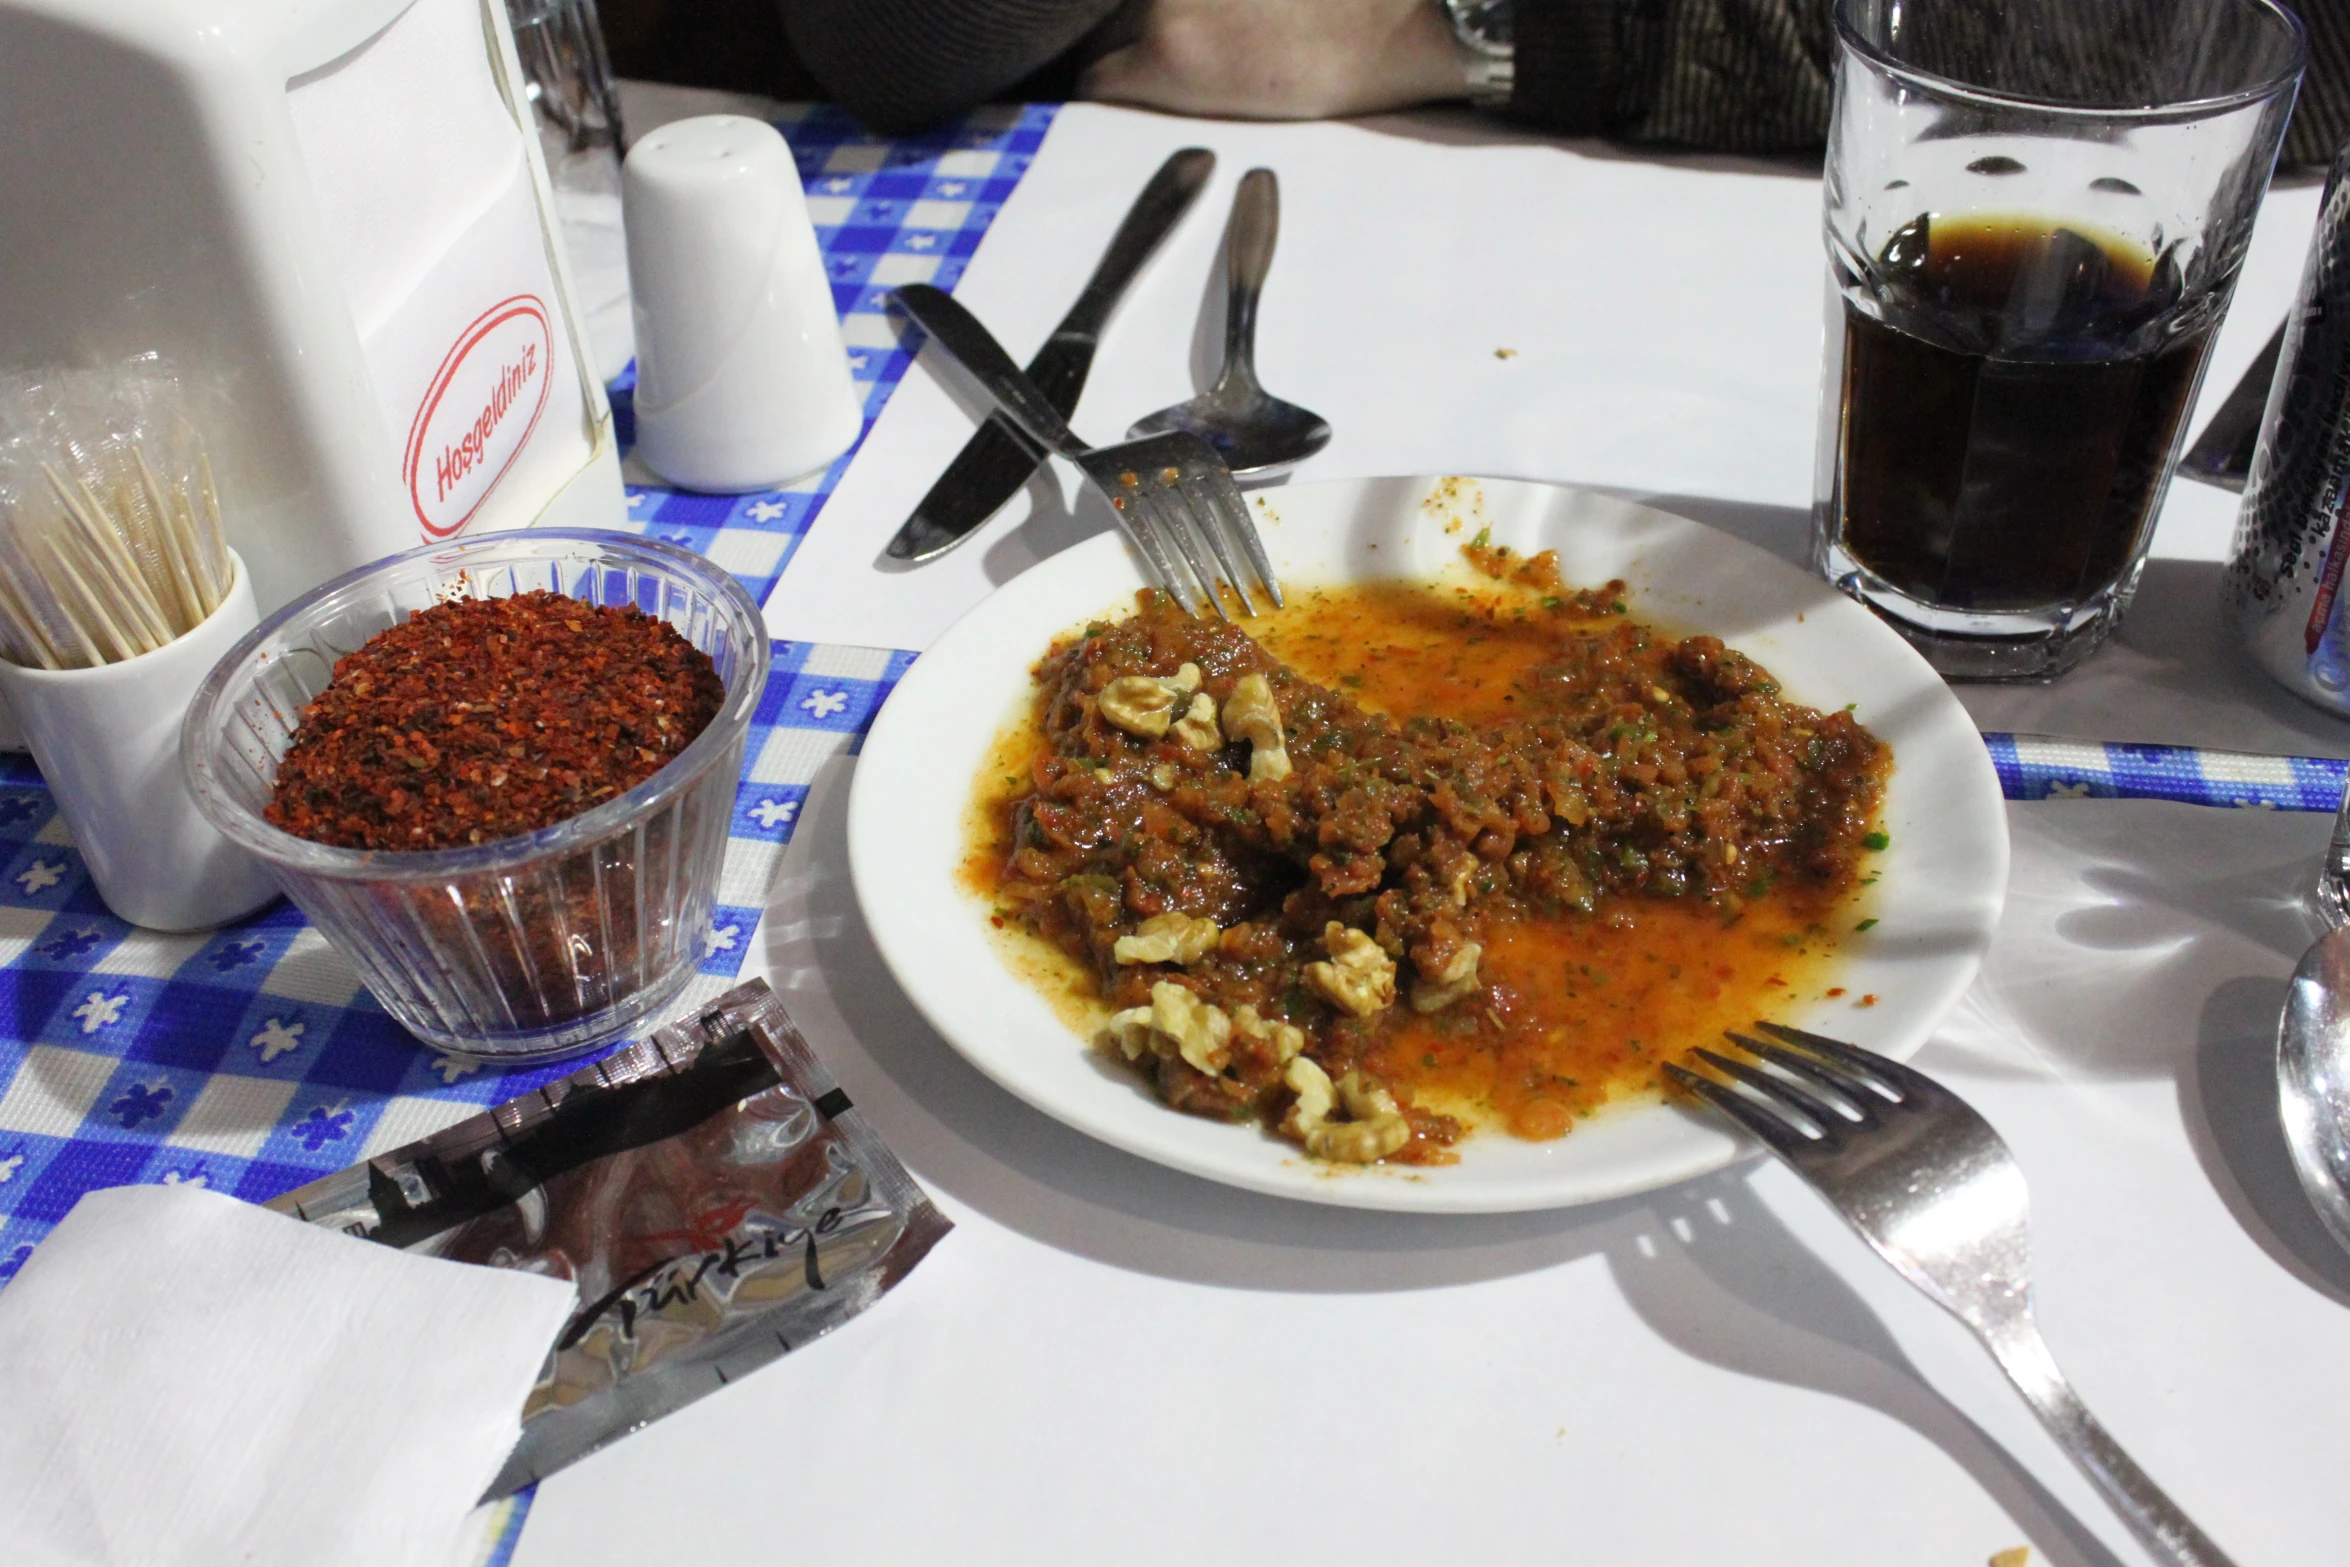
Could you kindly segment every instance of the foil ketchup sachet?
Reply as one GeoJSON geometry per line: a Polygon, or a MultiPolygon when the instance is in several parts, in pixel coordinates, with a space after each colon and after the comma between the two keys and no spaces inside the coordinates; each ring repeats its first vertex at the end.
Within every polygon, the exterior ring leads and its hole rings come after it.
{"type": "Polygon", "coordinates": [[[503,1496],[814,1338],[876,1302],[951,1228],[815,1058],[765,982],[733,989],[697,1014],[595,1064],[437,1133],[281,1196],[268,1207],[385,1245],[573,1280],[579,1302],[524,1408],[522,1438],[488,1495],[503,1496]]]}

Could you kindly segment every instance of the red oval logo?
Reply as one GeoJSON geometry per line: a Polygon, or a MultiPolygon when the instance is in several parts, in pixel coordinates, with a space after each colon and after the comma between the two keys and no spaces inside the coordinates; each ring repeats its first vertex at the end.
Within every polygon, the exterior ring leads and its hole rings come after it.
{"type": "Polygon", "coordinates": [[[527,442],[549,398],[553,337],[545,304],[533,295],[519,295],[497,304],[466,328],[437,371],[419,407],[406,445],[403,472],[422,531],[428,539],[446,538],[465,528],[527,442]]]}

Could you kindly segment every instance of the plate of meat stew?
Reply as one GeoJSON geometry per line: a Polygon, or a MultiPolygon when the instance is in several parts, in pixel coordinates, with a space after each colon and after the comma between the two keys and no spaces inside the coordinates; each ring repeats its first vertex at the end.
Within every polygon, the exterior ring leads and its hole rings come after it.
{"type": "Polygon", "coordinates": [[[1727,1164],[1740,1146],[1709,1120],[1663,1097],[1660,1066],[1761,1017],[1816,1029],[1901,1058],[1914,1052],[1972,979],[2001,909],[2008,856],[2002,793],[1975,728],[1943,683],[1893,631],[1810,574],[1694,521],[1572,487],[1490,479],[1413,478],[1294,485],[1248,500],[1289,594],[1287,608],[1234,623],[1189,619],[1151,592],[1122,539],[1102,535],[1034,568],[982,603],[915,664],[877,720],[857,766],[848,831],[857,895],[884,961],[945,1041],[1019,1098],[1115,1148],[1242,1188],[1355,1207],[1470,1212],[1558,1207],[1656,1188],[1727,1164]]]}

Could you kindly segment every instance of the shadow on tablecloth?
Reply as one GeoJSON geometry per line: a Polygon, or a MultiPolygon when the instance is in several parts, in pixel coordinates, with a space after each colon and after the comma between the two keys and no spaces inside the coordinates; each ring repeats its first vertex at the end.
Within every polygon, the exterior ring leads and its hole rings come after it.
{"type": "Polygon", "coordinates": [[[1604,1258],[1626,1301],[1657,1336],[1704,1363],[1853,1401],[1911,1428],[1961,1467],[2057,1567],[2120,1567],[2095,1536],[2018,1460],[1924,1378],[1868,1304],[1753,1194],[1746,1167],[1650,1196],[1543,1213],[1456,1216],[1377,1213],[1304,1204],[1224,1187],[1110,1149],[1032,1109],[995,1085],[939,1039],[899,990],[864,930],[847,867],[846,812],[851,763],[835,761],[812,787],[763,923],[771,982],[843,1085],[925,1184],[1034,1241],[1124,1270],[1234,1289],[1332,1293],[1436,1289],[1604,1258]]]}
{"type": "Polygon", "coordinates": [[[1628,1244],[1610,1248],[1609,1266],[1626,1299],[1651,1330],[1689,1356],[1730,1371],[1839,1397],[1898,1422],[1930,1441],[1982,1487],[2054,1567],[2121,1567],[2116,1557],[2026,1466],[1927,1381],[1867,1302],[1780,1221],[1749,1187],[1750,1167],[1728,1171],[1649,1198],[1646,1219],[1628,1244]]]}

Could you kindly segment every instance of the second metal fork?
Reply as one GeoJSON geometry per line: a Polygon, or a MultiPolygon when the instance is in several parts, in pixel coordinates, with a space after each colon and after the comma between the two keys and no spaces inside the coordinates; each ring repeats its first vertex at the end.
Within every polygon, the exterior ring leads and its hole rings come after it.
{"type": "Polygon", "coordinates": [[[1075,463],[1110,502],[1124,532],[1144,557],[1155,582],[1193,616],[1201,614],[1193,586],[1219,616],[1231,618],[1217,583],[1226,582],[1249,615],[1259,613],[1238,560],[1244,556],[1275,608],[1284,598],[1261,539],[1224,462],[1197,436],[1177,432],[1098,447],[1087,447],[977,319],[940,289],[912,283],[892,292],[897,305],[972,376],[1004,415],[1045,448],[1075,463]]]}
{"type": "Polygon", "coordinates": [[[1738,1121],[1832,1204],[1875,1250],[1910,1282],[1972,1329],[2052,1434],[2130,1526],[2163,1560],[2187,1567],[2232,1567],[2230,1560],[2138,1466],[2082,1403],[2061,1373],[2036,1326],[2030,1297],[2027,1189],[2013,1156],[1989,1124],[1955,1094],[1909,1067],[1842,1042],[1775,1024],[1759,1024],[1778,1044],[1733,1032],[1728,1037],[1763,1066],[1700,1049],[1693,1053],[1729,1083],[1667,1064],[1672,1080],[1738,1121]]]}

